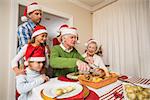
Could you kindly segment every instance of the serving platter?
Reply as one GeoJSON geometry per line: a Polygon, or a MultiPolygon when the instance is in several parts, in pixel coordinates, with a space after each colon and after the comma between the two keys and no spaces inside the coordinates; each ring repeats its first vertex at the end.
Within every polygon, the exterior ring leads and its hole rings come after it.
{"type": "Polygon", "coordinates": [[[123,90],[124,94],[123,92],[125,100],[150,100],[150,88],[146,88],[142,87],[143,85],[136,84],[126,83],[124,81],[123,86],[123,90]]]}

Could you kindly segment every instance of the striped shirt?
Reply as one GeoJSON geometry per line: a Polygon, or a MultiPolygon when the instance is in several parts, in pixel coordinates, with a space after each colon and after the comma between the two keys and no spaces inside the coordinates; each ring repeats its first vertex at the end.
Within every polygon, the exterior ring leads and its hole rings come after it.
{"type": "Polygon", "coordinates": [[[28,21],[20,25],[18,28],[17,35],[19,44],[18,42],[18,50],[16,51],[20,51],[20,50],[24,45],[28,43],[28,40],[30,40],[32,35],[33,30],[36,25],[30,20],[28,20],[28,21]]]}

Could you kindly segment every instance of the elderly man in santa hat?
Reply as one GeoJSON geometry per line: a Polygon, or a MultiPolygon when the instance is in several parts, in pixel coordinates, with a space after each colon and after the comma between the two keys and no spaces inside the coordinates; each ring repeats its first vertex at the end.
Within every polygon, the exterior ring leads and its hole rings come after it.
{"type": "Polygon", "coordinates": [[[18,28],[17,35],[19,43],[18,44],[18,52],[25,44],[29,43],[28,42],[31,38],[33,31],[34,27],[38,24],[40,23],[42,16],[42,11],[40,6],[36,3],[33,3],[27,6],[26,7],[24,11],[24,16],[21,17],[21,19],[24,23],[19,26],[18,28]]]}
{"type": "Polygon", "coordinates": [[[80,71],[89,71],[90,67],[84,62],[84,59],[74,47],[77,41],[77,35],[78,37],[77,30],[78,29],[71,27],[66,27],[68,28],[64,28],[61,32],[62,36],[62,41],[60,45],[55,45],[57,46],[52,47],[50,59],[50,63],[52,68],[53,68],[53,77],[58,76],[65,75],[71,72],[77,71],[77,69],[80,71]]]}

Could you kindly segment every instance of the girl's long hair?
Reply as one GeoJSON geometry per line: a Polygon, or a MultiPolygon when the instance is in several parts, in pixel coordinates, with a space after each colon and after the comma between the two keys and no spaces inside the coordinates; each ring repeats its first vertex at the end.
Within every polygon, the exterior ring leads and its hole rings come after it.
{"type": "MultiPolygon", "coordinates": [[[[35,38],[34,36],[31,40],[30,42],[29,40],[29,44],[31,44],[35,43],[35,38]]],[[[46,46],[46,42],[44,43],[40,43],[41,46],[46,46]]]]}

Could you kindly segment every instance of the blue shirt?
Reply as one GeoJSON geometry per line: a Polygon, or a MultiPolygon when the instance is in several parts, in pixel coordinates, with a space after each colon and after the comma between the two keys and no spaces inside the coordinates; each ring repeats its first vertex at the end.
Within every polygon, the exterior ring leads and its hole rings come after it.
{"type": "Polygon", "coordinates": [[[19,43],[18,44],[18,51],[20,51],[20,50],[24,45],[28,43],[28,40],[30,40],[33,32],[33,30],[36,25],[37,24],[35,24],[30,20],[28,20],[28,21],[20,25],[18,28],[17,34],[19,43]]]}

